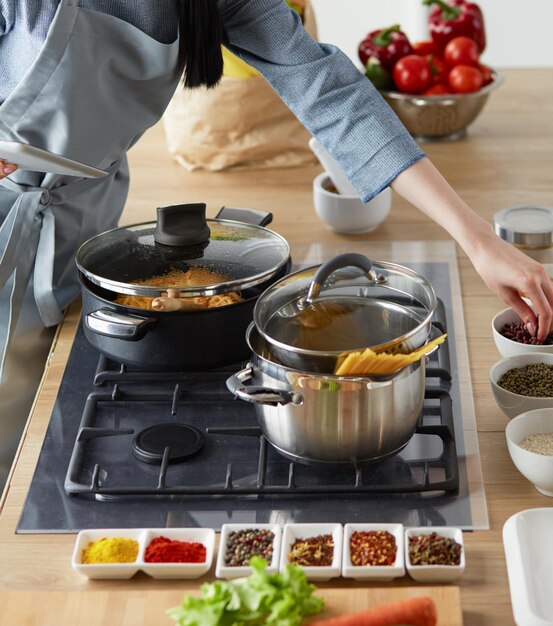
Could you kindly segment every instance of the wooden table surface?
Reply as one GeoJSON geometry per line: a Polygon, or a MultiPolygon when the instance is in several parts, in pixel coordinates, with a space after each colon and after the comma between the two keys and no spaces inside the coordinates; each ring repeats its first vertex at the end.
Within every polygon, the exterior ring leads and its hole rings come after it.
{"type": "MultiPolygon", "coordinates": [[[[332,233],[317,218],[312,207],[311,182],[320,169],[319,165],[268,171],[215,173],[187,172],[174,163],[166,151],[162,124],[150,130],[130,153],[132,185],[122,223],[154,220],[156,206],[187,201],[205,201],[211,217],[223,205],[249,207],[274,212],[272,228],[286,237],[292,246],[317,241],[330,243],[387,240],[425,240],[446,239],[448,234],[395,194],[391,215],[375,233],[348,237],[332,233]]],[[[551,173],[553,169],[553,70],[507,70],[505,84],[491,96],[481,116],[471,127],[466,140],[423,144],[428,155],[465,200],[488,221],[499,208],[526,203],[551,205],[551,173]]],[[[467,568],[459,583],[465,626],[506,626],[513,624],[501,532],[506,518],[522,509],[551,506],[553,501],[539,494],[515,469],[508,454],[504,434],[507,419],[494,403],[488,380],[488,367],[499,358],[490,333],[490,319],[503,305],[483,284],[462,251],[458,251],[469,356],[483,472],[491,530],[465,533],[467,568]]],[[[34,592],[153,591],[197,590],[197,581],[155,581],[143,575],[128,581],[89,581],[71,569],[70,562],[75,535],[15,535],[15,530],[36,463],[74,335],[80,308],[72,306],[60,331],[23,438],[4,499],[0,517],[0,593],[19,591],[30,616],[36,614],[34,592]]],[[[352,594],[360,594],[366,585],[341,580],[320,585],[328,595],[336,588],[350,589],[352,594]]],[[[68,602],[83,596],[59,593],[52,595],[68,602]]],[[[390,584],[401,586],[414,585],[408,578],[390,584]]],[[[29,618],[28,624],[47,623],[29,618]]]]}

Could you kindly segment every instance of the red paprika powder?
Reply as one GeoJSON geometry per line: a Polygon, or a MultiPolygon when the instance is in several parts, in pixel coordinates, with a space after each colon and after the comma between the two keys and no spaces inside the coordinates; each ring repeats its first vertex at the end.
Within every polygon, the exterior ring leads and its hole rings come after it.
{"type": "Polygon", "coordinates": [[[153,539],[147,547],[145,554],[145,561],[153,563],[201,563],[206,561],[206,548],[203,544],[196,542],[189,542],[169,539],[163,536],[160,536],[153,539]]]}

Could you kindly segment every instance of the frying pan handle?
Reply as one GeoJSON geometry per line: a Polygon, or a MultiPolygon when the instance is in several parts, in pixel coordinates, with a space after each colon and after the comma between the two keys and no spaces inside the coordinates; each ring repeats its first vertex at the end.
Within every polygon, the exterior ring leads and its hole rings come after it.
{"type": "Polygon", "coordinates": [[[85,325],[92,331],[98,334],[118,339],[130,341],[136,341],[142,338],[146,333],[148,328],[156,324],[155,318],[143,318],[138,316],[128,315],[123,315],[109,309],[100,309],[89,313],[85,317],[85,325]]]}
{"type": "Polygon", "coordinates": [[[251,365],[228,378],[226,382],[228,390],[239,398],[250,403],[271,405],[271,406],[291,404],[300,405],[303,401],[301,394],[279,389],[274,389],[258,386],[250,386],[244,385],[244,382],[252,378],[253,371],[251,365]]]}
{"type": "Polygon", "coordinates": [[[317,297],[320,292],[321,287],[328,278],[336,271],[344,267],[353,266],[361,269],[373,280],[371,273],[373,263],[367,256],[357,253],[345,253],[336,256],[322,264],[315,274],[308,291],[305,301],[308,305],[317,297]]]}

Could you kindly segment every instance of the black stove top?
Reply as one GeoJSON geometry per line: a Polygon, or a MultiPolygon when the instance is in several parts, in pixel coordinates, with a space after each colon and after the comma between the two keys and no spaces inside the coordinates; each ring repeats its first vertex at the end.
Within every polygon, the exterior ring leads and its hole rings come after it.
{"type": "MultiPolygon", "coordinates": [[[[400,522],[409,525],[442,525],[471,526],[471,513],[463,455],[462,425],[458,413],[454,344],[444,343],[428,364],[424,407],[417,431],[407,446],[397,455],[375,463],[326,467],[303,465],[284,458],[261,435],[253,405],[234,398],[226,388],[226,379],[244,366],[240,363],[230,368],[194,373],[147,372],[108,361],[89,345],[79,327],[17,532],[76,532],[82,528],[192,526],[220,527],[225,522],[349,522],[372,521],[400,522]]],[[[421,271],[433,282],[441,299],[434,322],[437,334],[454,332],[448,321],[449,294],[438,263],[429,263],[421,271]]]]}

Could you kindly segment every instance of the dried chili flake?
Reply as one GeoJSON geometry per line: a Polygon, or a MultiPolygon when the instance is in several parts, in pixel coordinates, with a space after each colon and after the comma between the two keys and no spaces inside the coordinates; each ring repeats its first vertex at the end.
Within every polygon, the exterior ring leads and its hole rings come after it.
{"type": "Polygon", "coordinates": [[[397,546],[395,538],[392,534],[387,531],[357,531],[352,533],[350,541],[350,556],[352,565],[357,566],[390,566],[395,563],[397,552],[397,546]]]}
{"type": "Polygon", "coordinates": [[[196,542],[189,542],[169,539],[163,536],[160,536],[153,539],[146,548],[144,561],[154,563],[202,563],[206,561],[206,548],[203,544],[196,542]]]}
{"type": "Polygon", "coordinates": [[[290,549],[288,556],[288,562],[302,566],[328,566],[332,565],[334,553],[334,541],[331,534],[327,534],[306,538],[302,538],[295,540],[290,549]]]}
{"type": "Polygon", "coordinates": [[[411,564],[415,566],[430,565],[460,565],[462,546],[453,539],[444,537],[435,532],[429,534],[409,537],[409,556],[411,564]]]}

